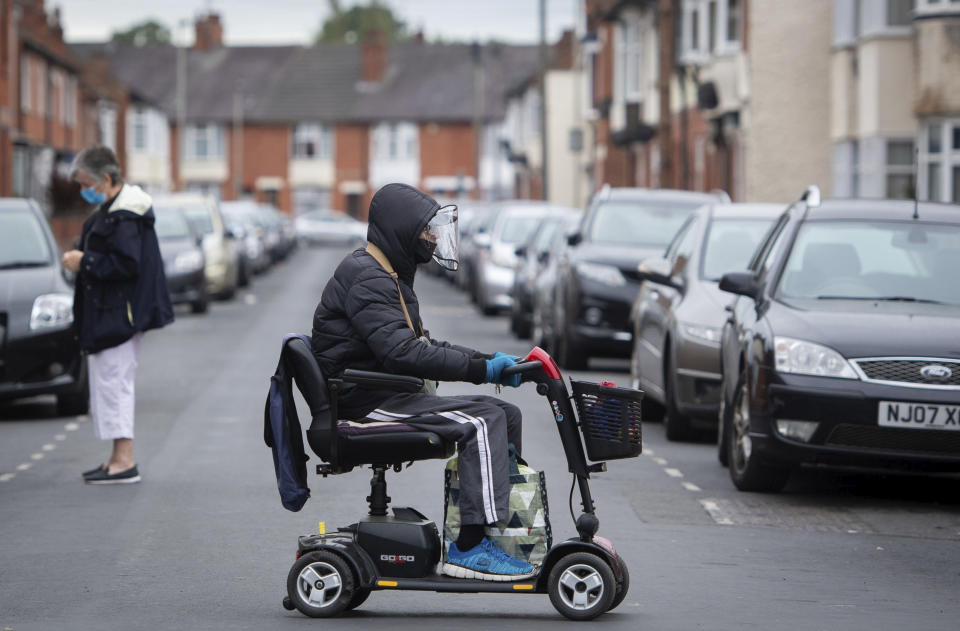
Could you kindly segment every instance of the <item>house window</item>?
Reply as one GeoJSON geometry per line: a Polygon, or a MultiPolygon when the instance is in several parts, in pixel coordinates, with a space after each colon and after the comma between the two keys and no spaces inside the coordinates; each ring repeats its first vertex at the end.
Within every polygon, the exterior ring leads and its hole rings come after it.
{"type": "Polygon", "coordinates": [[[136,108],[133,115],[133,148],[138,151],[143,151],[147,150],[147,135],[148,129],[147,112],[142,108],[136,108]]]}
{"type": "Polygon", "coordinates": [[[960,119],[926,121],[922,124],[919,141],[919,178],[918,187],[922,198],[932,201],[960,202],[960,119]]]}
{"type": "Polygon", "coordinates": [[[917,15],[928,14],[939,14],[960,13],[960,0],[916,0],[915,12],[917,15]]]}
{"type": "Polygon", "coordinates": [[[66,78],[64,94],[65,94],[64,116],[66,124],[71,127],[75,125],[76,121],[76,101],[77,97],[76,88],[76,77],[69,76],[66,78]]]}
{"type": "Polygon", "coordinates": [[[215,125],[200,124],[200,125],[187,125],[185,142],[186,154],[186,159],[199,161],[216,160],[222,159],[224,154],[223,139],[223,128],[215,125]]]}
{"type": "Polygon", "coordinates": [[[693,64],[702,63],[712,54],[722,54],[737,51],[740,47],[743,16],[742,7],[742,0],[683,0],[683,8],[681,16],[680,37],[680,55],[683,62],[693,64]]]}
{"type": "Polygon", "coordinates": [[[912,21],[914,0],[887,0],[886,4],[887,14],[887,24],[890,26],[909,26],[912,21]]]}
{"type": "Polygon", "coordinates": [[[31,74],[32,66],[30,56],[24,55],[21,59],[20,80],[21,102],[21,108],[26,112],[32,112],[32,89],[31,74]]]}
{"type": "Polygon", "coordinates": [[[324,160],[332,158],[332,129],[328,126],[317,124],[299,124],[295,127],[294,136],[294,159],[311,159],[324,160]]]}
{"type": "Polygon", "coordinates": [[[619,73],[618,82],[621,93],[626,100],[636,100],[640,98],[640,73],[641,61],[640,24],[636,16],[629,16],[620,22],[618,68],[619,73]]]}
{"type": "Polygon", "coordinates": [[[373,154],[377,159],[386,161],[405,160],[411,160],[416,158],[418,144],[417,133],[417,126],[412,123],[381,123],[375,128],[373,136],[373,154]]]}
{"type": "Polygon", "coordinates": [[[914,144],[912,140],[888,140],[886,147],[886,197],[894,199],[912,199],[914,194],[913,168],[914,160],[914,144]]]}

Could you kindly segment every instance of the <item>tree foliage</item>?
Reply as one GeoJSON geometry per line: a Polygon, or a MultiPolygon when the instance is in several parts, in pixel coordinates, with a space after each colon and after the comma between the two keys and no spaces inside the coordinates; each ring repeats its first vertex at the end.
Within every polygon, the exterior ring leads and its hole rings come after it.
{"type": "Polygon", "coordinates": [[[329,0],[330,14],[323,24],[315,39],[316,42],[345,42],[349,43],[362,41],[369,31],[382,31],[390,42],[404,39],[407,35],[405,22],[397,18],[389,7],[376,0],[371,0],[369,4],[353,6],[345,11],[338,0],[329,0]]]}
{"type": "Polygon", "coordinates": [[[134,25],[125,30],[114,31],[112,35],[112,40],[117,42],[142,46],[150,44],[165,44],[171,42],[171,34],[170,29],[160,22],[151,19],[134,25]]]}

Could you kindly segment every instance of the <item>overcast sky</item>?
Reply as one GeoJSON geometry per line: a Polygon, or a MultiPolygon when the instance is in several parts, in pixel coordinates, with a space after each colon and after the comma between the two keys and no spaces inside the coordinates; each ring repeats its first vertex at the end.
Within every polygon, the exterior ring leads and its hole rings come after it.
{"type": "MultiPolygon", "coordinates": [[[[329,10],[328,0],[47,0],[47,7],[60,6],[66,39],[70,42],[107,40],[113,31],[153,17],[175,31],[179,22],[211,9],[220,13],[227,45],[309,43],[318,30],[329,10]]],[[[428,40],[440,37],[446,40],[498,39],[506,42],[533,43],[538,40],[538,0],[383,0],[412,31],[422,30],[428,40]]],[[[564,29],[573,27],[579,0],[547,0],[547,32],[549,41],[556,41],[564,29]]],[[[355,0],[340,0],[345,8],[359,3],[355,0]]],[[[188,36],[183,31],[174,37],[194,37],[190,28],[188,36]]]]}

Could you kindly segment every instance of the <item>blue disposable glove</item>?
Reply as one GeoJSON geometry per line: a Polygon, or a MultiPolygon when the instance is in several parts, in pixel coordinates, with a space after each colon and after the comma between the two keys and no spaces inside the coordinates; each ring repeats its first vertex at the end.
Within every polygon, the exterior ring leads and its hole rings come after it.
{"type": "Polygon", "coordinates": [[[488,383],[497,383],[501,385],[506,385],[514,387],[518,387],[521,382],[521,375],[517,374],[501,378],[501,374],[504,368],[514,365],[516,362],[512,356],[502,354],[490,360],[486,360],[486,377],[485,381],[488,383]]]}
{"type": "Polygon", "coordinates": [[[495,352],[493,356],[493,358],[504,357],[509,357],[515,360],[515,361],[520,359],[520,357],[515,355],[503,353],[501,352],[495,352]]]}

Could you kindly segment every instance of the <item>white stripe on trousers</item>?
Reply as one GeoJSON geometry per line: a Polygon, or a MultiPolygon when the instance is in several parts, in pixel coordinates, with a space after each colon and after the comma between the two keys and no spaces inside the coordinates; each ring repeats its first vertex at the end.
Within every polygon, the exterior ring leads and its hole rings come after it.
{"type": "MultiPolygon", "coordinates": [[[[485,421],[480,417],[473,417],[459,410],[436,413],[435,414],[456,422],[460,424],[468,423],[473,424],[477,431],[478,457],[480,467],[481,491],[487,523],[494,523],[498,522],[495,501],[495,490],[492,475],[492,462],[488,447],[489,438],[485,421]]],[[[399,421],[411,418],[414,415],[395,413],[380,409],[376,409],[367,414],[366,418],[382,421],[399,421]]]]}
{"type": "Polygon", "coordinates": [[[485,514],[489,525],[498,522],[495,502],[495,491],[493,485],[491,460],[488,448],[489,439],[485,422],[481,417],[472,417],[460,411],[439,412],[438,415],[460,423],[471,423],[476,429],[476,435],[480,468],[481,486],[485,514]]]}

